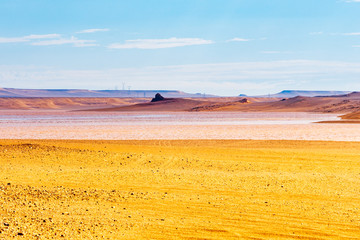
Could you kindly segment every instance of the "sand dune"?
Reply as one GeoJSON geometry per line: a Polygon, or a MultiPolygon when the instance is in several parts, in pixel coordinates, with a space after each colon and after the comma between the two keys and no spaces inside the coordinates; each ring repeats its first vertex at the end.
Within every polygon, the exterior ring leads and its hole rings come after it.
{"type": "Polygon", "coordinates": [[[161,101],[154,103],[146,103],[136,104],[128,106],[102,109],[96,109],[99,111],[243,111],[266,112],[313,112],[336,113],[349,113],[360,109],[360,94],[358,93],[346,94],[348,95],[325,97],[304,97],[300,96],[286,99],[274,99],[246,98],[241,98],[233,99],[230,101],[215,101],[216,99],[201,101],[197,99],[176,99],[161,101]]]}
{"type": "MultiPolygon", "coordinates": [[[[304,97],[300,96],[286,99],[272,98],[246,98],[240,97],[232,98],[170,98],[157,102],[150,102],[150,98],[0,98],[0,109],[54,109],[77,110],[100,111],[124,111],[128,112],[155,111],[187,111],[191,112],[212,111],[231,111],[254,112],[310,112],[333,113],[351,113],[360,111],[360,93],[350,93],[350,94],[326,97],[304,97]]],[[[343,116],[344,119],[356,118],[359,115],[355,115],[343,116]]]]}
{"type": "Polygon", "coordinates": [[[195,111],[236,111],[237,106],[240,112],[243,109],[251,109],[251,107],[247,108],[243,106],[244,104],[255,103],[260,103],[265,106],[275,101],[279,101],[279,98],[254,98],[232,97],[224,97],[222,98],[174,98],[166,99],[163,101],[142,103],[138,104],[134,104],[126,106],[104,108],[90,109],[88,110],[97,111],[125,111],[129,112],[154,111],[166,112],[173,111],[195,111]]]}
{"type": "MultiPolygon", "coordinates": [[[[96,109],[103,109],[108,112],[112,107],[115,112],[120,110],[119,106],[125,107],[124,110],[133,111],[135,110],[131,108],[135,105],[134,104],[144,103],[139,106],[135,106],[135,108],[139,108],[140,111],[147,110],[146,108],[152,109],[155,111],[167,111],[168,108],[174,109],[180,111],[186,111],[194,107],[211,103],[220,103],[220,104],[228,102],[236,101],[240,98],[235,97],[211,98],[198,98],[186,99],[176,98],[167,103],[169,107],[162,109],[161,104],[146,104],[150,102],[151,98],[106,98],[104,97],[100,98],[86,97],[82,98],[76,97],[33,97],[29,98],[21,97],[0,97],[0,109],[30,109],[63,109],[67,110],[76,109],[87,109],[91,110],[96,109]]],[[[254,101],[273,101],[273,99],[254,99],[254,101]]]]}
{"type": "Polygon", "coordinates": [[[251,104],[243,104],[240,102],[233,102],[225,106],[221,106],[214,110],[221,111],[275,111],[298,112],[317,112],[340,113],[344,113],[351,112],[357,109],[360,109],[360,97],[358,94],[354,95],[338,97],[304,97],[300,96],[292,98],[273,101],[265,102],[254,102],[251,104]]]}
{"type": "Polygon", "coordinates": [[[289,141],[95,141],[39,141],[29,140],[19,141],[0,140],[0,212],[1,216],[0,239],[22,238],[27,239],[255,239],[356,239],[360,236],[359,193],[360,143],[289,141]]]}
{"type": "Polygon", "coordinates": [[[359,120],[360,118],[360,111],[355,112],[351,113],[341,116],[342,119],[354,119],[359,120]]]}
{"type": "Polygon", "coordinates": [[[162,101],[156,102],[149,102],[136,104],[134,105],[117,107],[100,109],[93,109],[96,111],[170,111],[189,111],[187,110],[200,106],[207,105],[210,103],[207,101],[203,101],[191,99],[173,98],[169,99],[167,99],[162,101]]]}
{"type": "Polygon", "coordinates": [[[12,98],[0,98],[0,109],[56,109],[65,109],[70,110],[74,109],[95,108],[100,108],[117,106],[121,106],[138,103],[144,102],[148,102],[151,98],[16,98],[10,97],[12,98]]]}
{"type": "Polygon", "coordinates": [[[360,111],[357,111],[353,112],[340,116],[341,118],[341,120],[333,121],[322,121],[319,123],[328,123],[347,124],[360,124],[360,111]]]}

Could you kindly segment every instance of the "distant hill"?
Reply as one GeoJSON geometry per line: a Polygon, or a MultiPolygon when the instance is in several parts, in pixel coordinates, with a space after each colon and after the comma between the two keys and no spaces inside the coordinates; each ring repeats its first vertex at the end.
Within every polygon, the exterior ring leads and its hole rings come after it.
{"type": "Polygon", "coordinates": [[[311,97],[299,96],[291,98],[255,98],[249,97],[245,98],[239,97],[199,98],[165,98],[161,101],[152,102],[150,97],[145,98],[135,97],[120,98],[118,97],[111,98],[101,97],[84,97],[80,98],[74,97],[0,97],[0,109],[46,109],[96,111],[197,111],[213,111],[258,112],[310,112],[333,113],[340,113],[344,114],[351,113],[355,113],[352,115],[344,116],[343,119],[358,119],[360,110],[360,92],[354,92],[349,94],[332,96],[316,97],[311,97]]]}
{"type": "Polygon", "coordinates": [[[190,99],[176,98],[167,98],[161,101],[142,103],[132,105],[116,107],[97,109],[93,109],[93,111],[137,111],[135,112],[142,111],[189,111],[194,108],[207,105],[210,102],[206,101],[202,101],[190,99]]]}
{"type": "MultiPolygon", "coordinates": [[[[124,106],[92,109],[96,111],[218,111],[263,112],[308,112],[331,113],[341,113],[360,112],[360,93],[356,92],[349,94],[341,95],[309,97],[301,96],[283,99],[281,98],[269,98],[273,101],[260,101],[256,98],[240,98],[234,99],[224,102],[220,102],[215,98],[202,100],[198,99],[184,99],[178,98],[166,99],[154,102],[145,102],[124,106]]],[[[357,115],[348,117],[356,118],[359,116],[357,115]]]]}
{"type": "Polygon", "coordinates": [[[217,97],[213,95],[206,95],[198,93],[194,94],[184,92],[180,91],[160,90],[97,90],[75,89],[26,89],[4,88],[0,88],[0,97],[88,97],[103,98],[101,97],[110,98],[116,97],[127,98],[148,98],[153,97],[157,93],[161,93],[162,96],[169,98],[189,98],[212,97],[217,97]]]}
{"type": "Polygon", "coordinates": [[[279,92],[279,93],[267,95],[257,96],[255,97],[263,97],[282,98],[290,98],[298,96],[310,97],[321,96],[330,96],[341,95],[345,95],[350,93],[350,91],[317,91],[299,90],[286,90],[279,92]]]}

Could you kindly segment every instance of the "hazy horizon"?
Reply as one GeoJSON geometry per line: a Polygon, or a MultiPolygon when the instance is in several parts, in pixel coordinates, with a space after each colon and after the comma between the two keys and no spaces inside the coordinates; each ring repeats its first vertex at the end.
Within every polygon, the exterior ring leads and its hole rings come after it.
{"type": "Polygon", "coordinates": [[[203,93],[223,96],[250,95],[262,95],[280,92],[287,89],[334,91],[360,91],[360,29],[356,24],[359,20],[360,0],[321,0],[317,1],[251,0],[236,1],[198,0],[168,1],[164,0],[100,1],[66,0],[59,2],[40,0],[28,1],[0,1],[0,52],[0,88],[62,89],[91,89],[178,90],[190,93],[203,93]]]}
{"type": "MultiPolygon", "coordinates": [[[[81,88],[75,89],[67,89],[49,88],[51,89],[43,88],[0,88],[0,89],[7,90],[11,93],[17,94],[17,93],[21,94],[23,90],[26,96],[18,95],[21,97],[26,97],[27,95],[35,97],[37,96],[36,92],[39,91],[46,93],[48,91],[47,95],[54,91],[62,91],[66,92],[68,91],[75,96],[85,91],[93,92],[95,95],[92,97],[96,97],[96,94],[103,92],[122,92],[126,93],[133,92],[133,94],[138,93],[138,94],[147,93],[146,97],[154,97],[155,93],[167,94],[170,93],[180,93],[177,95],[172,96],[175,97],[236,97],[240,96],[255,97],[259,97],[276,96],[280,97],[289,94],[290,97],[297,96],[297,93],[304,93],[304,96],[319,96],[336,95],[340,95],[358,91],[349,91],[327,90],[312,90],[290,89],[285,89],[278,92],[270,92],[266,94],[258,95],[248,95],[243,93],[239,93],[235,95],[225,95],[211,94],[196,92],[187,92],[180,89],[171,89],[167,90],[161,89],[130,89],[132,90],[126,89],[79,89],[81,88]],[[29,90],[33,90],[33,92],[29,92],[29,90]]],[[[129,95],[129,97],[141,97],[138,95],[129,95]]],[[[0,94],[0,97],[6,97],[0,94]]],[[[42,97],[42,94],[38,95],[42,97]]],[[[115,97],[111,95],[110,97],[115,97]]]]}

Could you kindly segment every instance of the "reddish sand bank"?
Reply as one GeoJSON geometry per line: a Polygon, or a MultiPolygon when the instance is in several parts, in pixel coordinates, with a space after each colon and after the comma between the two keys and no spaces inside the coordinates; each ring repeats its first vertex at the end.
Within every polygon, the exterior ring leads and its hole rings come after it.
{"type": "Polygon", "coordinates": [[[150,101],[150,98],[0,98],[0,109],[22,109],[26,110],[33,109],[65,109],[69,110],[78,109],[99,108],[119,106],[129,105],[139,103],[146,102],[150,101]]]}
{"type": "Polygon", "coordinates": [[[347,113],[357,111],[360,109],[360,93],[352,93],[347,95],[326,97],[300,97],[302,96],[286,99],[269,99],[263,98],[263,102],[261,99],[246,98],[239,98],[232,101],[216,101],[216,99],[210,99],[206,101],[201,101],[197,99],[164,99],[166,100],[150,103],[151,102],[103,109],[96,109],[99,111],[241,111],[246,112],[250,111],[255,112],[308,112],[341,113],[347,113]]]}
{"type": "Polygon", "coordinates": [[[353,119],[360,119],[360,111],[351,113],[341,116],[342,119],[348,119],[346,120],[353,119]]]}
{"type": "MultiPolygon", "coordinates": [[[[165,99],[164,101],[150,102],[150,98],[0,98],[0,109],[76,109],[102,111],[152,111],[156,112],[163,111],[227,111],[260,112],[305,112],[346,113],[359,112],[360,108],[360,93],[352,93],[347,95],[326,97],[296,97],[287,99],[269,98],[244,98],[240,97],[230,98],[195,98],[187,99],[179,98],[165,99]]],[[[353,116],[347,116],[347,119],[355,119],[359,118],[359,113],[353,116]]]]}

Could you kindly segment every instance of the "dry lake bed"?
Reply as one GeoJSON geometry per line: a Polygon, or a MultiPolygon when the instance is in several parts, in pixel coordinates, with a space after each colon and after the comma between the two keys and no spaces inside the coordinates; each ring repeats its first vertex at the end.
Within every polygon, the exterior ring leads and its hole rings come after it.
{"type": "Polygon", "coordinates": [[[264,140],[322,140],[345,141],[360,141],[359,124],[321,124],[315,122],[324,121],[330,121],[338,119],[337,115],[333,114],[305,113],[250,113],[228,112],[207,112],[199,113],[183,112],[137,113],[115,112],[110,113],[86,112],[45,111],[24,111],[10,110],[0,112],[0,139],[79,139],[116,140],[185,139],[241,139],[264,140]]]}

